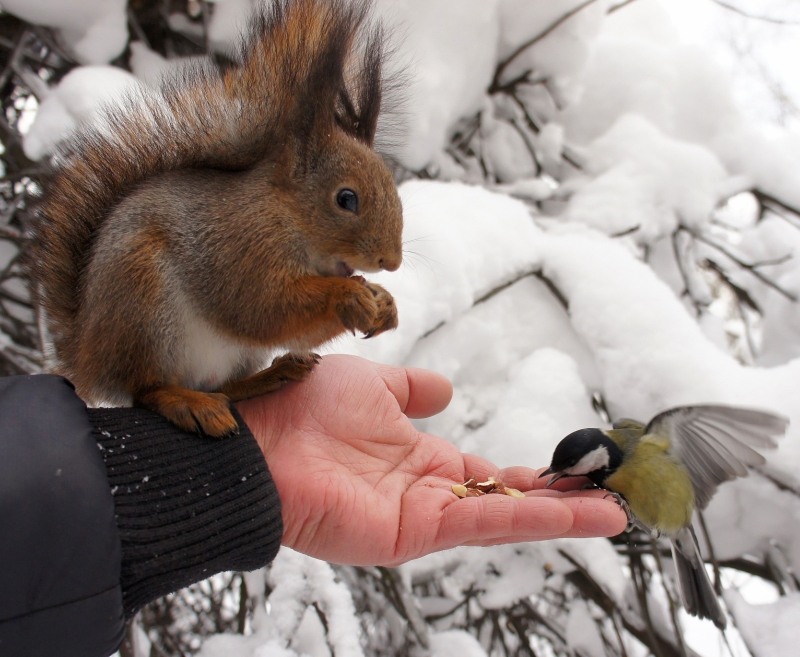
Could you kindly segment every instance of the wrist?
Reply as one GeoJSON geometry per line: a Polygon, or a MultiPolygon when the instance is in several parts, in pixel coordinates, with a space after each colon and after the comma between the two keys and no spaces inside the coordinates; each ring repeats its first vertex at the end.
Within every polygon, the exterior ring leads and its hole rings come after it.
{"type": "Polygon", "coordinates": [[[235,414],[240,418],[240,426],[246,429],[256,442],[265,460],[269,465],[270,459],[278,444],[281,432],[279,427],[282,423],[278,407],[270,402],[268,397],[261,396],[234,403],[235,414]]]}
{"type": "Polygon", "coordinates": [[[240,434],[217,440],[180,431],[159,415],[139,408],[114,408],[110,409],[89,409],[89,418],[104,461],[113,495],[122,550],[122,583],[125,612],[128,617],[149,601],[224,570],[253,570],[271,561],[279,548],[282,531],[281,509],[278,494],[261,453],[248,428],[241,423],[240,434]]]}

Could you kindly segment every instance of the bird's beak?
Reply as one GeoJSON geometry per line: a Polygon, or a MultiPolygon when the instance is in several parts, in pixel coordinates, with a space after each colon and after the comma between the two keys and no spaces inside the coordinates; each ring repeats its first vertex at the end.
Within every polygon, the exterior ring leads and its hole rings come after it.
{"type": "Polygon", "coordinates": [[[547,481],[546,486],[548,488],[561,478],[568,476],[565,472],[556,472],[551,467],[539,474],[538,478],[542,478],[546,476],[550,476],[550,479],[547,481]]]}

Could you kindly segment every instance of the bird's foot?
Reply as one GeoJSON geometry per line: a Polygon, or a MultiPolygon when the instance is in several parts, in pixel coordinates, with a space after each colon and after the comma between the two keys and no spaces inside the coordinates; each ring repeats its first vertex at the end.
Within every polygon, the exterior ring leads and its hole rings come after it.
{"type": "Polygon", "coordinates": [[[631,512],[629,504],[625,498],[619,493],[611,491],[607,491],[603,498],[604,499],[611,499],[618,504],[622,510],[626,513],[627,519],[627,524],[626,531],[629,532],[638,526],[635,517],[631,512]]]}

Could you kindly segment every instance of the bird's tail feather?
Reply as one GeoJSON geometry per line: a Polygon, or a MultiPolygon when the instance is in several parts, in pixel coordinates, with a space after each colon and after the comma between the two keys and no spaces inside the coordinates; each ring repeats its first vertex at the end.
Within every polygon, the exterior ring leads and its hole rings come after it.
{"type": "Polygon", "coordinates": [[[689,614],[702,618],[710,619],[720,629],[726,629],[726,617],[712,584],[705,569],[694,530],[690,526],[681,530],[671,541],[673,557],[678,575],[679,587],[684,608],[689,614]]]}

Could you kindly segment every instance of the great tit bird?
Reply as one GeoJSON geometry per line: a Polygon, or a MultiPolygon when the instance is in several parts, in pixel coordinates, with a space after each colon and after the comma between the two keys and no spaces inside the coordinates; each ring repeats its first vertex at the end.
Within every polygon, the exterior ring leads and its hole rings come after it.
{"type": "Polygon", "coordinates": [[[763,464],[766,460],[755,448],[776,447],[776,438],[785,433],[789,420],[764,411],[717,405],[698,405],[673,408],[658,414],[646,425],[634,420],[624,419],[614,423],[612,429],[585,428],[569,434],[556,446],[551,464],[539,477],[550,476],[547,487],[562,477],[586,476],[597,486],[622,496],[631,522],[654,535],[663,534],[670,538],[683,605],[689,614],[712,620],[721,630],[726,626],[726,618],[704,567],[692,523],[693,511],[705,509],[720,483],[748,474],[746,466],[763,464]]]}

